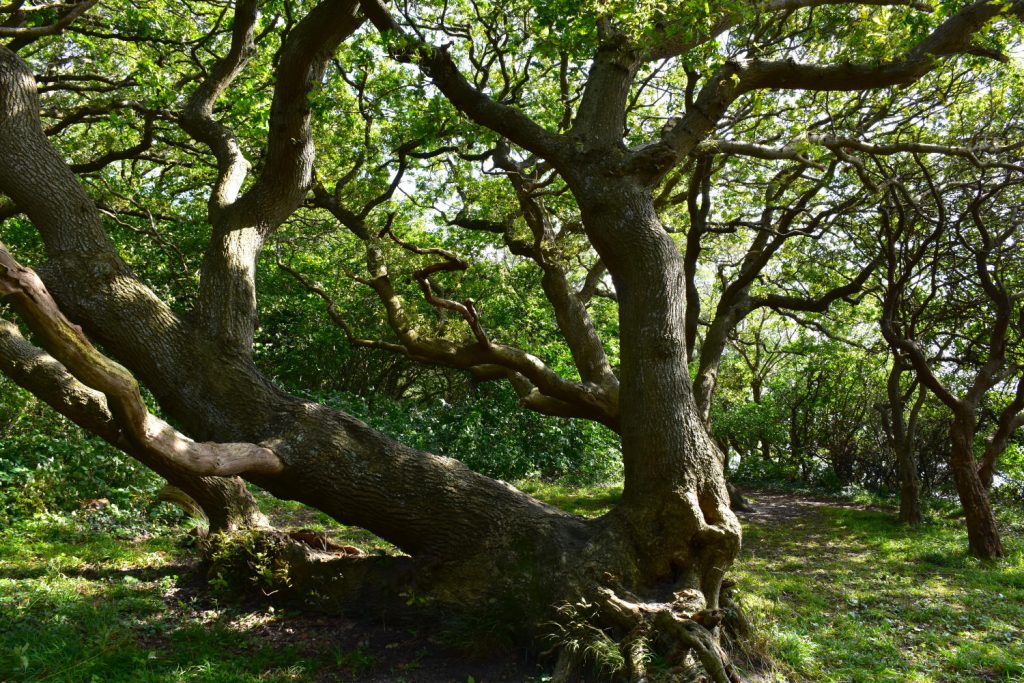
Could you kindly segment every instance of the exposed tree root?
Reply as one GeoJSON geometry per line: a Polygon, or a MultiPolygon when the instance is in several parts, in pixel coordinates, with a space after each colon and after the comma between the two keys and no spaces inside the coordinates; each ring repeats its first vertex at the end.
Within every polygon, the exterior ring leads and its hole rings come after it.
{"type": "MultiPolygon", "coordinates": [[[[711,681],[715,683],[738,683],[742,680],[724,649],[719,644],[721,626],[728,615],[726,610],[703,610],[704,598],[694,591],[681,591],[669,603],[644,600],[622,589],[600,588],[595,600],[563,605],[559,612],[561,619],[553,628],[555,644],[559,657],[552,680],[565,683],[593,678],[615,680],[626,678],[632,683],[660,681],[711,681]],[[665,672],[649,672],[649,660],[652,653],[659,653],[673,668],[665,672]]],[[[736,611],[735,604],[730,601],[729,611],[736,611]]]]}
{"type": "MultiPolygon", "coordinates": [[[[724,581],[718,609],[708,609],[704,595],[696,589],[682,589],[658,599],[639,597],[605,575],[605,584],[588,597],[561,604],[548,628],[551,647],[546,654],[556,656],[553,683],[627,680],[633,683],[708,681],[715,683],[737,683],[741,681],[726,649],[740,647],[749,633],[749,625],[731,596],[731,582],[724,581]]],[[[402,596],[415,595],[430,601],[431,609],[460,609],[432,596],[430,568],[411,558],[366,555],[354,548],[334,544],[321,535],[304,529],[294,533],[261,528],[231,535],[214,534],[211,538],[211,575],[229,579],[232,586],[279,599],[305,600],[307,605],[331,612],[386,608],[401,610],[411,604],[402,596]],[[318,602],[309,605],[310,595],[318,602]]]]}

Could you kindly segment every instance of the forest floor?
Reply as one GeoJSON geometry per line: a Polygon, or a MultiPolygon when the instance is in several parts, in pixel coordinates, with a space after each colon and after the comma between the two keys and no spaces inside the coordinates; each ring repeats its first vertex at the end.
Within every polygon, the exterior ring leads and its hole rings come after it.
{"type": "MultiPolygon", "coordinates": [[[[0,530],[0,682],[161,682],[350,681],[362,683],[520,683],[544,681],[543,670],[514,651],[485,658],[469,658],[452,651],[460,638],[439,624],[414,624],[327,617],[300,610],[218,598],[217,591],[197,578],[193,549],[183,548],[181,531],[174,537],[142,525],[132,526],[104,509],[69,515],[37,515],[0,530]]],[[[891,510],[806,495],[761,492],[750,495],[756,511],[744,515],[744,550],[734,572],[742,600],[759,630],[755,647],[774,663],[759,679],[782,681],[1024,681],[1024,524],[1019,516],[1002,519],[1009,557],[998,565],[984,566],[965,556],[962,521],[940,514],[918,531],[898,526],[891,510]]],[[[277,524],[325,530],[342,542],[386,550],[386,544],[362,532],[340,528],[320,514],[298,506],[268,502],[268,510],[277,524]]],[[[573,512],[599,515],[618,499],[614,487],[571,490],[551,485],[527,484],[532,493],[573,512]]]]}

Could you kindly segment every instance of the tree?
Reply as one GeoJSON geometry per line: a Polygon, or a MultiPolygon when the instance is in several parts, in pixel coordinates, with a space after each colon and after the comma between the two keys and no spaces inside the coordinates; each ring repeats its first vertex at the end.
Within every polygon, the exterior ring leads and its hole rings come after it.
{"type": "Polygon", "coordinates": [[[988,494],[998,457],[1007,449],[1011,435],[1024,423],[1024,375],[1020,361],[1024,316],[1019,250],[1019,192],[1023,181],[1018,169],[998,169],[940,175],[919,159],[916,175],[893,181],[881,239],[886,258],[881,325],[883,335],[897,356],[895,378],[890,376],[890,397],[899,393],[900,364],[912,366],[917,380],[940,399],[952,413],[950,466],[966,519],[971,553],[985,560],[1002,556],[1002,546],[988,494]],[[980,466],[975,457],[975,441],[979,434],[979,415],[984,401],[999,393],[1009,394],[987,435],[980,466]]]}
{"type": "Polygon", "coordinates": [[[915,438],[921,411],[927,398],[927,389],[917,381],[912,381],[908,389],[903,387],[902,376],[912,369],[898,356],[893,359],[887,381],[887,402],[881,410],[890,447],[895,457],[900,487],[900,503],[898,517],[901,522],[913,526],[923,523],[918,465],[915,449],[915,438]],[[914,397],[908,414],[907,407],[911,397],[914,397]]]}
{"type": "MultiPolygon", "coordinates": [[[[850,21],[850,7],[820,0],[782,0],[755,6],[690,4],[677,8],[621,3],[399,4],[394,11],[374,0],[262,3],[173,7],[172,20],[125,6],[87,0],[56,8],[57,16],[15,2],[0,33],[12,39],[0,52],[0,189],[37,229],[45,252],[38,279],[7,256],[2,286],[46,353],[8,327],[5,372],[76,421],[131,453],[186,491],[213,517],[252,505],[235,474],[282,498],[296,499],[388,539],[412,557],[376,564],[362,580],[402,581],[410,564],[419,590],[452,605],[512,604],[515,624],[534,631],[560,602],[587,606],[573,613],[622,645],[624,668],[639,681],[658,632],[693,655],[715,682],[736,678],[717,643],[724,576],[740,548],[740,526],[729,508],[720,455],[705,427],[688,374],[686,263],[658,215],[656,191],[671,172],[701,153],[729,112],[778,91],[860,91],[912,85],[936,70],[1002,56],[1002,26],[1015,26],[1024,4],[978,2],[927,16],[920,3],[854,4],[860,24],[849,45],[835,39],[850,21]],[[288,394],[268,380],[253,362],[259,257],[265,244],[311,197],[368,244],[371,286],[387,301],[400,346],[413,358],[445,354],[474,369],[525,381],[524,399],[552,406],[549,411],[614,422],[621,436],[625,480],[622,500],[613,512],[593,522],[574,518],[450,460],[405,447],[347,415],[288,394]],[[431,278],[465,267],[450,249],[420,247],[397,236],[387,215],[365,226],[374,202],[335,209],[316,182],[340,160],[323,154],[314,171],[314,141],[325,125],[351,126],[323,97],[349,102],[360,97],[334,56],[349,46],[401,64],[395,86],[428,101],[426,118],[458,120],[462,146],[488,142],[487,158],[527,185],[553,172],[578,214],[579,228],[605,268],[618,304],[619,362],[616,374],[589,335],[578,292],[571,316],[559,309],[560,276],[540,263],[563,336],[572,347],[580,380],[564,378],[533,355],[489,338],[476,303],[442,295],[431,278]],[[104,228],[102,210],[76,173],[153,190],[177,174],[168,211],[204,193],[206,214],[190,216],[208,235],[195,292],[172,306],[134,274],[104,228]],[[375,256],[385,239],[431,262],[413,274],[427,305],[460,317],[463,331],[422,344],[375,256]],[[659,128],[637,116],[637,97],[662,71],[675,118],[659,128]],[[47,137],[79,125],[79,147],[97,131],[108,145],[99,157],[69,162],[47,137]],[[141,379],[176,426],[149,414],[133,377],[141,379]],[[50,127],[42,126],[39,89],[58,111],[50,127]],[[92,53],[101,73],[84,72],[74,56],[92,53]],[[212,156],[214,171],[187,168],[199,154],[212,156]],[[143,99],[111,100],[101,95],[124,88],[143,99]],[[96,41],[125,48],[119,53],[95,51],[96,41]],[[128,74],[120,60],[132,61],[146,71],[128,74]],[[883,32],[871,28],[880,20],[902,28],[883,32]]],[[[557,675],[570,680],[578,663],[566,648],[557,675]]],[[[534,217],[527,219],[541,253],[550,237],[534,217]]],[[[354,172],[334,185],[375,179],[354,172]]],[[[528,218],[535,197],[518,197],[528,218]]],[[[781,94],[764,115],[786,108],[781,94]]]]}

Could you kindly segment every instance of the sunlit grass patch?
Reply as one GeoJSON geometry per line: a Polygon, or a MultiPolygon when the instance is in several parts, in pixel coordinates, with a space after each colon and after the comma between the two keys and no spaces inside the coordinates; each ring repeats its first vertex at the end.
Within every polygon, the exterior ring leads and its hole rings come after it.
{"type": "Polygon", "coordinates": [[[283,530],[291,530],[306,529],[327,534],[334,543],[354,546],[369,553],[401,554],[395,546],[376,535],[362,528],[340,524],[327,514],[296,501],[281,500],[260,491],[253,490],[261,510],[270,520],[272,525],[283,530]]]}
{"type": "Polygon", "coordinates": [[[293,646],[267,643],[250,637],[248,630],[260,624],[225,610],[194,606],[176,597],[179,574],[189,569],[174,541],[182,532],[164,528],[161,534],[135,541],[119,539],[72,516],[38,515],[0,530],[0,681],[52,683],[211,681],[215,682],[306,681],[322,663],[303,655],[293,646]]]}
{"type": "Polygon", "coordinates": [[[789,681],[1024,681],[1024,592],[1021,588],[1020,550],[1024,542],[1014,525],[1004,525],[1007,561],[986,565],[968,556],[962,521],[942,517],[916,530],[902,527],[889,512],[824,506],[808,512],[799,524],[745,524],[745,548],[734,570],[744,604],[767,635],[767,648],[789,681]]]}
{"type": "Polygon", "coordinates": [[[550,482],[534,479],[516,482],[516,486],[522,491],[543,501],[574,514],[589,517],[596,517],[606,513],[621,499],[622,485],[597,485],[573,486],[558,482],[550,482]]]}

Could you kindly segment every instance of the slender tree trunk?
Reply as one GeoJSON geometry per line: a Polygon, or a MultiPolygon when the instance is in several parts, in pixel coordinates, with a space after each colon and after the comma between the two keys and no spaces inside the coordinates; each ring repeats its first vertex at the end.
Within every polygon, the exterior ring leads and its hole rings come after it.
{"type": "MultiPolygon", "coordinates": [[[[751,384],[752,398],[755,404],[760,406],[763,401],[763,383],[760,377],[755,374],[751,384]]],[[[765,463],[771,462],[771,447],[769,439],[762,433],[759,437],[758,441],[761,449],[761,456],[765,463]]],[[[764,431],[760,428],[759,431],[764,431]]]]}
{"type": "MultiPolygon", "coordinates": [[[[716,314],[715,321],[704,338],[699,358],[699,368],[693,383],[694,400],[704,428],[711,434],[711,407],[717,385],[718,373],[725,348],[727,343],[729,330],[733,329],[744,313],[738,305],[733,305],[724,309],[720,306],[716,314]]],[[[726,479],[726,485],[731,508],[737,511],[749,511],[751,507],[744,498],[740,489],[726,479]]],[[[723,448],[722,469],[726,476],[729,474],[723,448]]]]}
{"type": "Polygon", "coordinates": [[[897,461],[900,480],[900,505],[898,517],[900,522],[913,526],[920,525],[923,521],[920,496],[920,485],[917,468],[917,462],[912,443],[907,440],[897,445],[897,461]]]}
{"type": "Polygon", "coordinates": [[[986,451],[981,464],[978,469],[978,475],[980,480],[986,491],[991,491],[995,476],[995,469],[994,464],[998,458],[991,440],[986,446],[986,451]]]}
{"type": "Polygon", "coordinates": [[[970,553],[983,560],[997,559],[1004,554],[996,522],[986,490],[978,475],[978,468],[973,453],[976,420],[972,414],[954,416],[950,434],[952,443],[951,464],[955,484],[966,518],[970,553]]]}
{"type": "Polygon", "coordinates": [[[924,388],[918,387],[918,396],[910,412],[909,421],[906,415],[906,399],[901,386],[901,378],[906,370],[897,357],[894,362],[887,379],[888,417],[884,411],[882,415],[888,434],[888,438],[896,459],[896,464],[900,485],[900,496],[899,521],[915,527],[923,522],[920,498],[920,486],[916,456],[914,450],[914,438],[919,412],[925,396],[924,388]]]}

